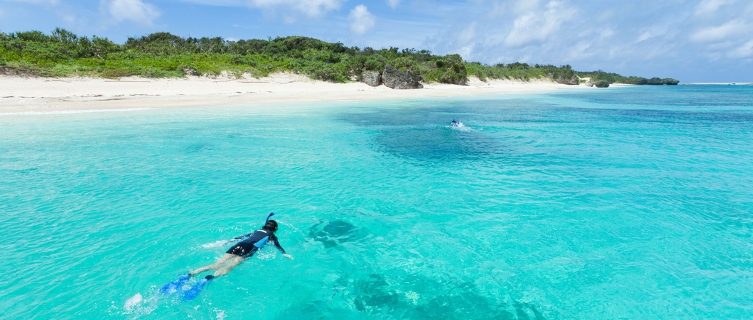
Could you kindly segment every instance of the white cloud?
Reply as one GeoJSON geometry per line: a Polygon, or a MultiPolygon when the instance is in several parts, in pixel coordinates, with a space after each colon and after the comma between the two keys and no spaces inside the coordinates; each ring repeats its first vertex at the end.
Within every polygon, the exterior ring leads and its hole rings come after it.
{"type": "Polygon", "coordinates": [[[751,40],[734,50],[728,53],[728,56],[734,58],[744,58],[748,57],[753,56],[753,40],[751,40]]]}
{"type": "Polygon", "coordinates": [[[652,31],[647,31],[643,33],[637,38],[636,42],[641,42],[649,39],[655,36],[650,32],[652,31]]]}
{"type": "Polygon", "coordinates": [[[300,12],[312,17],[321,15],[329,11],[334,10],[340,7],[341,1],[339,0],[252,0],[249,1],[252,6],[261,8],[284,7],[290,7],[300,12]]]}
{"type": "Polygon", "coordinates": [[[616,11],[615,8],[606,8],[602,10],[604,11],[598,13],[594,15],[594,20],[600,22],[607,22],[611,21],[615,19],[615,17],[620,16],[616,11]]]}
{"type": "Polygon", "coordinates": [[[707,48],[711,50],[727,50],[732,47],[733,47],[738,44],[739,44],[740,41],[734,42],[736,41],[726,41],[722,42],[718,42],[704,46],[707,48]]]}
{"type": "Polygon", "coordinates": [[[476,36],[476,22],[472,22],[471,24],[462,31],[460,33],[458,36],[458,41],[462,43],[467,43],[474,39],[476,36]]]}
{"type": "Polygon", "coordinates": [[[537,39],[543,39],[548,33],[539,26],[541,21],[533,12],[519,17],[514,22],[514,28],[508,35],[505,40],[505,43],[509,46],[517,46],[531,41],[537,39]]]}
{"type": "Polygon", "coordinates": [[[475,48],[475,43],[471,43],[470,45],[464,46],[459,49],[458,53],[463,59],[468,60],[473,52],[474,46],[475,48]]]}
{"type": "Polygon", "coordinates": [[[691,40],[698,42],[704,42],[720,40],[724,39],[732,35],[745,31],[746,25],[743,21],[739,20],[732,20],[720,26],[715,27],[711,27],[703,29],[697,32],[691,36],[691,40]]]}
{"type": "Polygon", "coordinates": [[[376,21],[376,17],[370,13],[365,5],[358,5],[350,12],[349,17],[351,31],[359,35],[361,35],[372,29],[374,26],[376,21]]]}
{"type": "Polygon", "coordinates": [[[504,40],[505,45],[509,47],[515,47],[527,44],[536,41],[544,40],[559,29],[562,24],[572,19],[577,10],[565,6],[562,2],[552,1],[545,6],[546,11],[542,12],[536,11],[525,13],[514,20],[513,24],[513,28],[504,40]]]}
{"type": "Polygon", "coordinates": [[[389,6],[393,8],[393,9],[396,8],[401,1],[402,0],[388,0],[388,2],[389,6]]]}
{"type": "Polygon", "coordinates": [[[467,27],[460,32],[457,36],[457,44],[463,45],[456,51],[465,59],[470,59],[476,44],[473,40],[475,40],[477,36],[476,33],[476,27],[477,23],[474,21],[467,27]]]}
{"type": "Polygon", "coordinates": [[[514,4],[513,8],[513,12],[516,13],[526,12],[531,11],[535,9],[539,6],[539,0],[519,0],[514,4]]]}
{"type": "Polygon", "coordinates": [[[68,11],[61,11],[56,12],[62,21],[64,21],[64,25],[67,27],[81,28],[85,28],[87,24],[88,20],[85,16],[72,13],[68,11]]]}
{"type": "Polygon", "coordinates": [[[580,59],[594,55],[595,53],[594,51],[590,51],[591,46],[590,42],[581,41],[570,48],[569,53],[569,58],[575,60],[580,59]]]}
{"type": "Polygon", "coordinates": [[[703,0],[696,6],[695,15],[704,15],[712,13],[718,10],[723,5],[735,2],[731,0],[703,0]]]}
{"type": "Polygon", "coordinates": [[[612,37],[615,33],[613,30],[608,28],[601,32],[601,38],[604,39],[612,37]]]}
{"type": "MultiPolygon", "coordinates": [[[[310,17],[318,17],[330,11],[338,9],[345,0],[178,0],[180,1],[207,5],[237,7],[246,7],[264,9],[278,9],[286,11],[290,11],[303,14],[310,17]]],[[[287,16],[291,15],[287,12],[287,16]]]]}
{"type": "Polygon", "coordinates": [[[130,21],[145,26],[151,26],[154,20],[158,18],[161,14],[157,8],[153,5],[139,0],[111,0],[107,7],[109,13],[116,23],[124,21],[130,21]]]}
{"type": "Polygon", "coordinates": [[[499,2],[491,2],[491,7],[486,10],[487,14],[487,16],[491,17],[502,16],[507,12],[507,7],[505,3],[499,2]]]}

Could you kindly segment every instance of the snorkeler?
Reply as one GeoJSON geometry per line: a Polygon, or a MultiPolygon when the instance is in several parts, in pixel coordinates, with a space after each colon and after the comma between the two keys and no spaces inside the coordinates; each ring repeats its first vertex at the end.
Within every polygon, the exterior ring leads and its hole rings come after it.
{"type": "Polygon", "coordinates": [[[285,252],[275,234],[278,228],[278,223],[274,220],[268,220],[262,229],[257,230],[252,233],[234,238],[234,240],[238,240],[243,239],[228,250],[224,256],[215,263],[192,271],[188,275],[194,275],[209,270],[217,270],[214,274],[206,277],[206,279],[210,279],[224,275],[246,259],[251,257],[260,249],[270,242],[287,258],[293,260],[293,257],[285,252]]]}

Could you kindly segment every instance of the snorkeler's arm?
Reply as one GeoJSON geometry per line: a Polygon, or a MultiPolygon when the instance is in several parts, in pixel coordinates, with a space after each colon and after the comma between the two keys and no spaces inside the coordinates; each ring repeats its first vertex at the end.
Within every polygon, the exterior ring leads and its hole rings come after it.
{"type": "Polygon", "coordinates": [[[270,240],[272,241],[274,245],[278,250],[284,254],[286,254],[286,252],[280,244],[279,241],[279,240],[274,234],[270,236],[270,240]]]}
{"type": "Polygon", "coordinates": [[[289,254],[286,253],[286,252],[280,244],[278,238],[273,234],[270,238],[272,241],[275,247],[281,252],[282,252],[283,256],[289,259],[293,260],[293,257],[289,254]]]}

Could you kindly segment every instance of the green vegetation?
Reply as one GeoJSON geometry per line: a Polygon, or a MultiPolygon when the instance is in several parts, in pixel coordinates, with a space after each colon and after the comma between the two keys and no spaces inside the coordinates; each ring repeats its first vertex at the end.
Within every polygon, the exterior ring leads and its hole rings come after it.
{"type": "MultiPolygon", "coordinates": [[[[220,38],[183,38],[167,33],[156,33],[138,38],[130,38],[123,44],[117,44],[106,38],[78,36],[66,30],[57,29],[48,35],[38,31],[7,33],[0,33],[0,74],[30,75],[47,77],[84,76],[115,78],[124,76],[163,77],[182,77],[186,75],[218,75],[224,73],[238,77],[246,73],[256,77],[262,77],[274,72],[286,71],[307,75],[314,79],[336,82],[345,82],[360,78],[362,72],[367,70],[382,71],[386,65],[421,75],[425,82],[465,84],[470,74],[481,79],[516,79],[525,80],[547,78],[563,83],[577,84],[576,72],[569,65],[558,67],[551,65],[529,65],[525,63],[486,65],[476,62],[467,63],[457,54],[440,56],[424,50],[389,48],[382,49],[347,47],[340,43],[329,43],[311,38],[295,36],[264,40],[259,39],[231,41],[220,38]]],[[[614,82],[630,81],[652,83],[654,79],[626,77],[599,71],[577,75],[591,75],[593,79],[614,82]]]]}
{"type": "Polygon", "coordinates": [[[576,72],[568,65],[558,67],[551,65],[535,65],[531,66],[526,63],[521,63],[517,62],[508,64],[499,64],[492,66],[482,64],[478,62],[467,63],[468,74],[473,75],[482,80],[489,78],[494,79],[512,79],[527,80],[543,78],[558,79],[571,81],[569,80],[576,78],[575,84],[577,84],[576,72]]]}
{"type": "Polygon", "coordinates": [[[656,77],[649,79],[631,76],[627,77],[614,73],[608,73],[600,70],[592,72],[578,72],[579,77],[591,77],[592,82],[605,81],[609,83],[620,83],[640,85],[677,85],[680,81],[670,78],[661,79],[656,77]]]}

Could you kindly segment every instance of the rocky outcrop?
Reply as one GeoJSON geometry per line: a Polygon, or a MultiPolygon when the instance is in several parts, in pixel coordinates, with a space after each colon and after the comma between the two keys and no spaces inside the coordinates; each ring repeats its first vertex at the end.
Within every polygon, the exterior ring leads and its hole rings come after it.
{"type": "Polygon", "coordinates": [[[610,86],[609,82],[604,80],[601,80],[594,82],[590,80],[589,80],[583,84],[587,87],[606,88],[610,86]]]}
{"type": "Polygon", "coordinates": [[[594,86],[598,88],[605,88],[609,87],[609,83],[607,81],[601,80],[596,82],[595,82],[594,86]]]}
{"type": "Polygon", "coordinates": [[[189,66],[183,66],[181,69],[181,70],[185,76],[200,76],[201,74],[195,67],[189,66]]]}
{"type": "Polygon", "coordinates": [[[363,71],[362,74],[362,82],[370,86],[376,87],[382,84],[382,76],[380,72],[378,71],[363,71]]]}
{"type": "Polygon", "coordinates": [[[578,85],[579,83],[577,76],[574,76],[570,78],[569,78],[561,76],[555,79],[554,80],[554,81],[561,84],[572,85],[578,85]]]}
{"type": "Polygon", "coordinates": [[[569,73],[556,75],[552,73],[547,73],[547,78],[555,82],[560,84],[573,85],[579,85],[580,83],[578,76],[571,72],[569,73]]]}
{"type": "Polygon", "coordinates": [[[423,84],[419,83],[422,79],[420,75],[415,75],[410,72],[406,71],[401,71],[389,65],[387,65],[382,75],[382,80],[385,86],[395,89],[418,89],[423,88],[423,84]]]}

